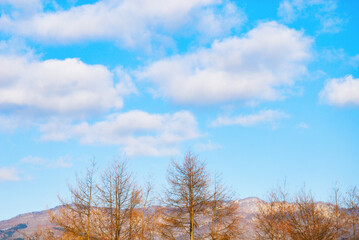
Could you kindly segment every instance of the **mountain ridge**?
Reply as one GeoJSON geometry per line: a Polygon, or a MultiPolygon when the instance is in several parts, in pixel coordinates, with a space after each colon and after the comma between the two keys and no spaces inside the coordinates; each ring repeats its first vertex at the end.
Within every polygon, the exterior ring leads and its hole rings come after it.
{"type": "MultiPolygon", "coordinates": [[[[30,235],[40,228],[47,227],[54,230],[58,230],[58,226],[50,222],[48,211],[49,211],[55,214],[60,210],[61,206],[62,205],[46,210],[20,214],[12,218],[5,220],[0,221],[0,240],[19,240],[23,239],[23,234],[30,235]]],[[[265,201],[259,198],[255,197],[248,197],[234,201],[239,205],[239,213],[242,217],[242,225],[246,228],[245,235],[251,236],[254,232],[254,220],[255,216],[258,212],[258,204],[265,201]]],[[[329,208],[330,203],[318,202],[317,203],[321,208],[325,206],[329,208]]]]}

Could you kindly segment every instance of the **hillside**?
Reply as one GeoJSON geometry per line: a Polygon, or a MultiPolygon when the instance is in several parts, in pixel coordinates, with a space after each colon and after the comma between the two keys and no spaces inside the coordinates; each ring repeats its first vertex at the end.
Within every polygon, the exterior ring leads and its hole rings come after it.
{"type": "MultiPolygon", "coordinates": [[[[34,212],[22,214],[8,220],[0,221],[0,240],[22,239],[22,233],[27,235],[32,233],[38,229],[39,227],[43,227],[48,226],[51,228],[55,228],[56,226],[51,224],[49,220],[48,214],[48,210],[44,210],[45,211],[34,212]]],[[[49,210],[50,211],[56,213],[59,209],[59,207],[56,207],[49,210]]]]}
{"type": "MultiPolygon", "coordinates": [[[[44,227],[46,226],[52,229],[56,229],[56,226],[50,223],[48,215],[48,211],[55,213],[59,211],[60,207],[56,207],[49,210],[47,210],[22,214],[8,220],[0,221],[0,240],[18,240],[23,239],[23,234],[30,235],[40,227],[44,227]]],[[[258,211],[258,203],[263,202],[258,198],[251,197],[243,199],[236,201],[240,209],[240,213],[243,218],[243,225],[245,229],[245,239],[250,239],[253,233],[254,229],[253,220],[255,215],[258,211]]],[[[328,210],[328,204],[318,202],[319,207],[324,211],[328,210]]]]}

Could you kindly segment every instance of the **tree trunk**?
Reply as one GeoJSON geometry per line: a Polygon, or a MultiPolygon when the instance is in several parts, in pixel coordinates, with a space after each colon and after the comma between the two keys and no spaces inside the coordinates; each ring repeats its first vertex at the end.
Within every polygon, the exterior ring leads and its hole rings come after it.
{"type": "Polygon", "coordinates": [[[194,216],[193,209],[191,209],[190,216],[190,240],[194,240],[194,216]]]}

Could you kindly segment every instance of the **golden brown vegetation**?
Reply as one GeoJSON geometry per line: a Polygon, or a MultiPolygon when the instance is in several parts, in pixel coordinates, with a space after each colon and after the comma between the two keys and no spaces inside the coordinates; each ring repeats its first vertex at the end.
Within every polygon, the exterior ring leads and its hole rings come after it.
{"type": "Polygon", "coordinates": [[[205,213],[206,205],[209,200],[209,178],[205,168],[204,163],[199,161],[195,155],[194,157],[191,153],[187,153],[184,162],[181,164],[173,161],[171,167],[168,172],[168,187],[165,193],[165,197],[164,202],[165,206],[168,210],[163,212],[163,221],[161,234],[164,239],[175,239],[175,237],[178,233],[182,233],[188,235],[188,239],[192,240],[195,238],[199,238],[199,232],[195,230],[199,227],[199,218],[205,213]]]}
{"type": "Polygon", "coordinates": [[[241,224],[241,217],[239,213],[239,206],[228,191],[223,185],[219,175],[215,175],[210,194],[210,198],[207,204],[207,214],[210,218],[210,231],[206,237],[206,239],[216,240],[235,239],[240,239],[243,234],[243,230],[241,224]]]}
{"type": "MultiPolygon", "coordinates": [[[[150,181],[144,189],[137,184],[132,174],[128,171],[127,162],[116,159],[102,174],[98,174],[95,164],[92,164],[83,177],[78,177],[74,187],[69,187],[71,196],[70,202],[60,198],[62,206],[57,214],[49,213],[52,221],[62,230],[55,232],[49,229],[40,229],[31,236],[23,236],[27,239],[49,240],[54,239],[94,240],[101,239],[106,240],[183,239],[205,239],[216,240],[243,239],[243,234],[246,230],[243,226],[238,204],[221,182],[220,176],[216,175],[212,180],[206,169],[204,162],[199,160],[197,156],[188,151],[182,162],[173,161],[170,166],[167,177],[168,183],[164,193],[158,201],[161,206],[154,206],[152,197],[154,188],[150,181]]],[[[337,240],[342,239],[357,240],[359,227],[359,197],[357,188],[353,187],[343,195],[338,187],[333,188],[332,203],[319,203],[315,201],[311,193],[304,190],[300,191],[295,197],[290,199],[285,187],[280,187],[271,192],[267,201],[258,203],[258,210],[254,220],[255,230],[254,236],[246,239],[271,240],[337,240]]]]}
{"type": "Polygon", "coordinates": [[[359,207],[355,204],[359,196],[354,188],[348,193],[345,201],[347,205],[352,207],[342,208],[342,199],[339,188],[335,187],[333,193],[331,204],[317,203],[310,192],[306,192],[304,189],[297,194],[293,201],[287,202],[287,194],[281,187],[271,192],[268,202],[261,202],[258,207],[259,211],[256,217],[256,239],[287,240],[333,240],[346,239],[357,240],[356,231],[358,228],[359,207]]]}

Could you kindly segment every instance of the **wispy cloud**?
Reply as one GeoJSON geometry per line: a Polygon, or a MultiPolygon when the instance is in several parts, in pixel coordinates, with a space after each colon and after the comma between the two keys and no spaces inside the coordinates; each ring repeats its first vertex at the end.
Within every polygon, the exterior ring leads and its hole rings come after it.
{"type": "Polygon", "coordinates": [[[304,17],[310,16],[316,19],[319,23],[321,27],[318,31],[318,33],[336,33],[340,31],[345,21],[342,17],[340,17],[336,14],[337,4],[336,0],[331,1],[323,0],[283,0],[280,4],[278,11],[278,16],[282,18],[284,22],[289,23],[293,22],[299,18],[304,17]]]}
{"type": "Polygon", "coordinates": [[[306,72],[306,62],[311,56],[311,38],[305,37],[302,33],[275,22],[267,22],[259,25],[241,38],[235,37],[225,39],[221,41],[215,41],[210,48],[197,50],[193,53],[178,55],[155,62],[147,67],[136,75],[141,79],[146,79],[152,82],[155,87],[154,92],[155,96],[161,96],[182,104],[210,104],[228,101],[239,100],[251,101],[256,100],[274,100],[282,97],[281,89],[293,85],[298,77],[306,72]]]}
{"type": "Polygon", "coordinates": [[[289,115],[283,112],[276,110],[263,110],[258,113],[254,114],[238,116],[230,117],[220,117],[213,121],[210,125],[210,126],[215,127],[224,126],[235,125],[239,125],[244,127],[251,126],[263,123],[268,123],[275,127],[276,122],[281,119],[290,117],[289,115]]]}
{"type": "Polygon", "coordinates": [[[350,64],[355,67],[358,67],[359,65],[359,54],[356,55],[352,57],[350,57],[350,64]]]}
{"type": "Polygon", "coordinates": [[[322,27],[319,32],[320,33],[337,33],[341,31],[345,22],[346,21],[337,16],[323,16],[321,17],[320,18],[320,22],[322,27]]]}
{"type": "Polygon", "coordinates": [[[0,182],[15,181],[20,181],[20,179],[18,171],[15,167],[0,167],[0,182]]]}
{"type": "Polygon", "coordinates": [[[348,54],[343,48],[326,48],[328,49],[323,49],[320,53],[320,61],[324,61],[332,63],[336,63],[340,64],[341,67],[353,67],[355,68],[359,66],[359,54],[353,55],[348,54]]]}
{"type": "Polygon", "coordinates": [[[214,151],[214,150],[222,148],[222,145],[221,145],[217,143],[215,143],[209,140],[205,141],[207,142],[200,142],[196,144],[195,145],[194,147],[196,151],[202,152],[209,151],[214,151]]]}
{"type": "Polygon", "coordinates": [[[47,161],[45,159],[38,157],[29,156],[24,158],[23,158],[19,161],[22,163],[34,165],[45,165],[47,161]]]}
{"type": "Polygon", "coordinates": [[[71,157],[66,155],[67,156],[61,156],[59,157],[55,160],[47,159],[39,157],[27,156],[20,160],[20,163],[23,164],[38,166],[40,166],[44,168],[67,168],[72,167],[72,162],[71,157]]]}
{"type": "Polygon", "coordinates": [[[1,116],[0,114],[0,131],[7,133],[13,133],[16,129],[18,127],[19,123],[17,120],[10,118],[7,116],[1,116]]]}
{"type": "Polygon", "coordinates": [[[298,124],[294,127],[301,129],[308,129],[310,126],[306,123],[302,122],[298,124]]]}
{"type": "Polygon", "coordinates": [[[0,0],[0,5],[9,5],[17,11],[21,11],[23,13],[32,13],[42,11],[43,7],[42,2],[42,0],[0,0]]]}
{"type": "Polygon", "coordinates": [[[62,156],[60,157],[55,161],[49,162],[47,166],[49,168],[69,168],[73,166],[73,164],[71,158],[72,157],[66,156],[62,156]]]}

